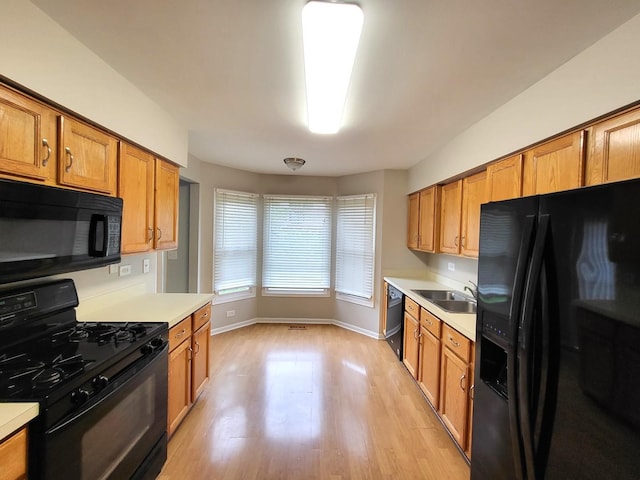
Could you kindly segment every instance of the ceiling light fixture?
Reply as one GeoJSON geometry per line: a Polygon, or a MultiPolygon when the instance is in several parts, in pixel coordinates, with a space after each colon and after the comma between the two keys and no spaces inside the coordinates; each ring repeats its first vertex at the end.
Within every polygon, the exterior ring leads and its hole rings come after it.
{"type": "Polygon", "coordinates": [[[307,162],[303,159],[294,157],[288,157],[283,160],[286,166],[294,172],[303,166],[307,162]]]}
{"type": "Polygon", "coordinates": [[[353,4],[310,1],[303,7],[302,16],[308,119],[309,130],[314,133],[329,134],[337,133],[342,123],[342,115],[363,23],[363,13],[360,7],[353,4]]]}

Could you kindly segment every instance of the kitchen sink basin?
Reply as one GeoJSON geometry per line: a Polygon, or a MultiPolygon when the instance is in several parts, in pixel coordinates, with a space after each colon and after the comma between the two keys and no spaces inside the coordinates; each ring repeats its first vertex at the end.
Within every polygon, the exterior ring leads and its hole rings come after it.
{"type": "Polygon", "coordinates": [[[450,290],[411,290],[426,299],[430,301],[440,300],[451,301],[469,301],[461,292],[450,290]]]}
{"type": "Polygon", "coordinates": [[[476,314],[476,303],[466,300],[444,300],[433,299],[432,302],[437,305],[444,310],[453,313],[467,313],[476,314]]]}

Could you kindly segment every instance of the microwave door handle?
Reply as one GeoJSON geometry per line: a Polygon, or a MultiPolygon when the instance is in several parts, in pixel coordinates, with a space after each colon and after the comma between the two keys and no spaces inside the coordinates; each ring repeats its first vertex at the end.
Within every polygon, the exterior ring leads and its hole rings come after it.
{"type": "Polygon", "coordinates": [[[90,221],[89,244],[89,255],[93,257],[102,257],[106,256],[108,243],[108,232],[107,215],[93,214],[90,221]],[[99,235],[98,230],[98,225],[102,225],[102,235],[99,235]],[[102,248],[98,250],[98,242],[100,241],[102,248]]]}
{"type": "Polygon", "coordinates": [[[531,265],[527,277],[524,294],[524,299],[521,320],[518,330],[517,356],[518,360],[518,408],[520,416],[521,438],[524,456],[526,479],[536,479],[536,460],[535,443],[533,434],[534,428],[532,424],[530,408],[532,407],[531,397],[532,391],[530,383],[535,376],[530,374],[531,368],[536,368],[533,349],[534,345],[533,339],[536,316],[536,300],[540,290],[549,221],[549,215],[541,215],[539,221],[531,258],[531,265]]]}
{"type": "Polygon", "coordinates": [[[517,387],[517,364],[516,360],[517,352],[517,340],[520,310],[524,288],[524,283],[529,263],[531,245],[533,241],[536,215],[528,215],[525,219],[519,250],[514,278],[513,294],[509,322],[509,338],[507,344],[507,387],[510,429],[511,433],[514,463],[516,467],[517,480],[523,480],[522,473],[524,469],[523,453],[522,449],[521,432],[517,387]]]}

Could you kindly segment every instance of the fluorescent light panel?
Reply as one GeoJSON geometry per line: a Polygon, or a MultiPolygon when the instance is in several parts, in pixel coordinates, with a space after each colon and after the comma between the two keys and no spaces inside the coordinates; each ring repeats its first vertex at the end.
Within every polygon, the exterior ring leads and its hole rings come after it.
{"type": "Polygon", "coordinates": [[[310,1],[303,7],[302,16],[308,119],[309,130],[314,133],[327,134],[337,133],[342,123],[342,115],[363,23],[363,13],[359,6],[351,4],[310,1]]]}

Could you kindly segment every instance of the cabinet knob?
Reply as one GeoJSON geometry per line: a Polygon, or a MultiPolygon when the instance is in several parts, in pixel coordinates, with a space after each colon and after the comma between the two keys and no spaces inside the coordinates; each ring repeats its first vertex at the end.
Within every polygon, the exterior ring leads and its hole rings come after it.
{"type": "Polygon", "coordinates": [[[42,166],[47,166],[49,160],[51,155],[52,150],[48,143],[48,140],[45,138],[42,139],[42,144],[47,150],[47,155],[42,161],[42,166]]]}
{"type": "Polygon", "coordinates": [[[459,241],[458,243],[459,236],[455,236],[454,240],[454,244],[456,247],[459,246],[459,241]]]}
{"type": "Polygon", "coordinates": [[[148,238],[147,243],[150,243],[152,241],[153,237],[153,229],[152,227],[148,227],[148,238]]]}
{"type": "Polygon", "coordinates": [[[157,227],[157,233],[158,231],[157,240],[160,240],[162,237],[162,233],[161,228],[157,227]]]}
{"type": "Polygon", "coordinates": [[[463,382],[466,378],[466,374],[463,374],[460,378],[459,385],[461,389],[462,390],[464,391],[465,389],[465,385],[464,387],[463,382]]]}

